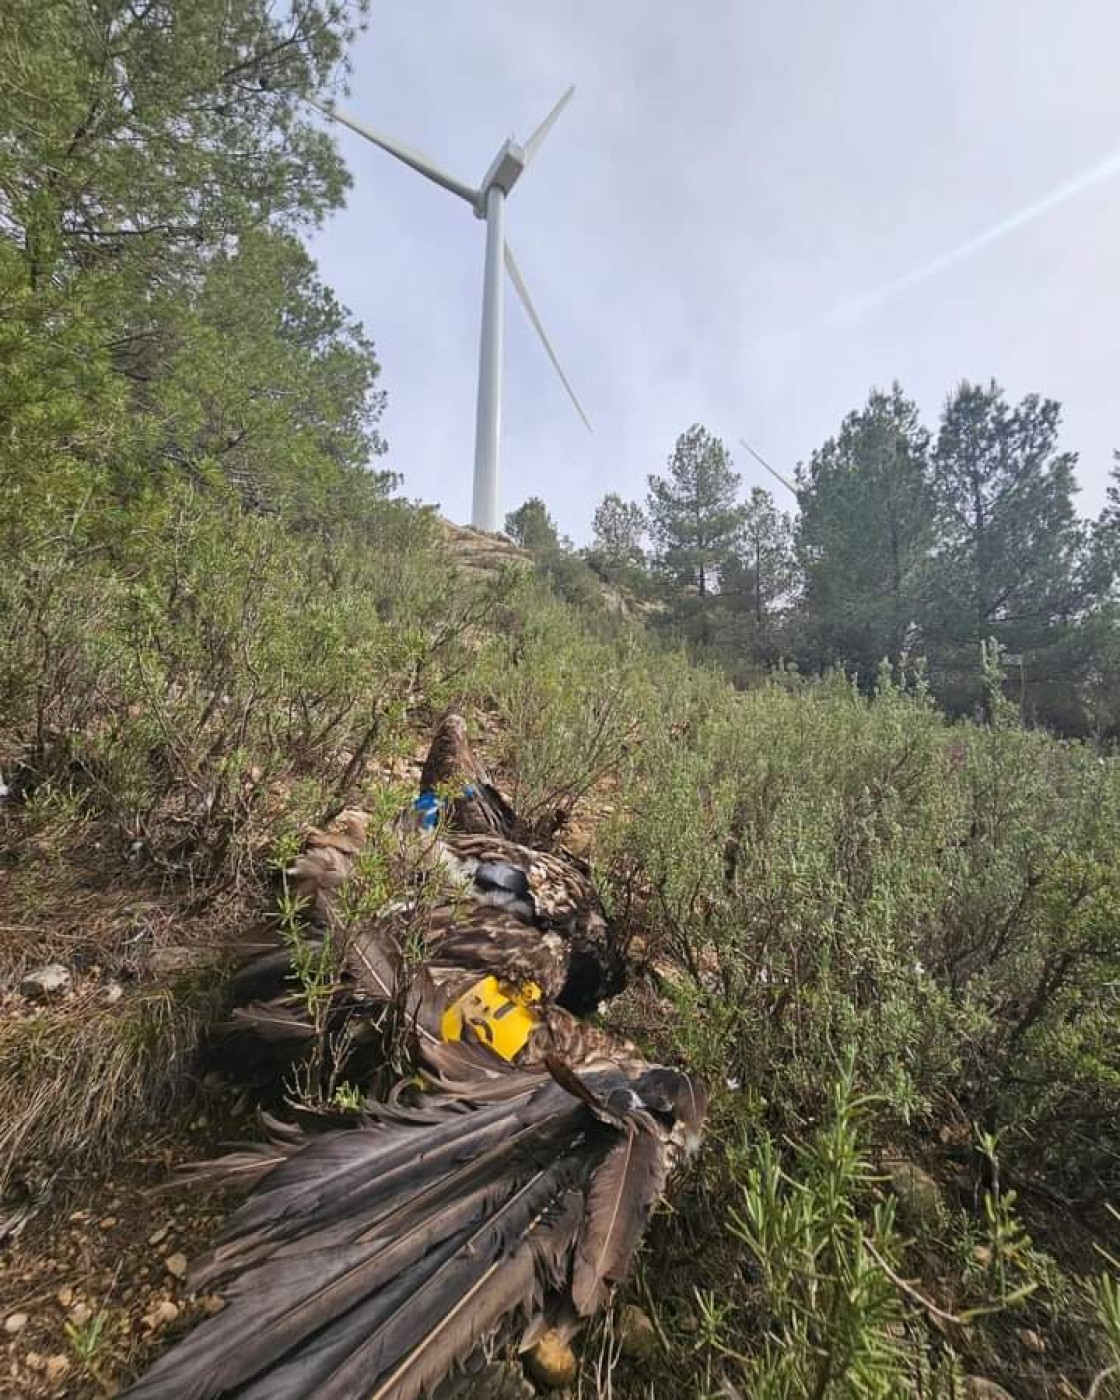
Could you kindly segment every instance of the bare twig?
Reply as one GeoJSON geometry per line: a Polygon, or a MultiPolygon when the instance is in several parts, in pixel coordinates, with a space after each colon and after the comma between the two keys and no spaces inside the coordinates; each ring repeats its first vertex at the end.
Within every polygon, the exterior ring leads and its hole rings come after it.
{"type": "Polygon", "coordinates": [[[1102,1386],[1114,1375],[1120,1372],[1120,1361],[1106,1368],[1095,1377],[1087,1394],[1086,1400],[1095,1400],[1102,1386]]]}
{"type": "MultiPolygon", "coordinates": [[[[868,1239],[864,1239],[862,1244],[875,1262],[891,1281],[909,1297],[932,1315],[952,1325],[965,1326],[968,1319],[943,1310],[895,1272],[868,1239]]],[[[967,1317],[976,1316],[974,1312],[967,1317]]]]}

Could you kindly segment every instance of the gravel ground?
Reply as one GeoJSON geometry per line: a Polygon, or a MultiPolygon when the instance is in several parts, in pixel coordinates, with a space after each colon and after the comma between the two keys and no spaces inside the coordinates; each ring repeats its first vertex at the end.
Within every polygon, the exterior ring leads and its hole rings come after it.
{"type": "Polygon", "coordinates": [[[131,1160],[109,1175],[59,1186],[17,1234],[0,1245],[0,1400],[88,1400],[113,1395],[199,1317],[222,1306],[216,1297],[189,1298],[184,1284],[188,1265],[207,1248],[233,1203],[227,1196],[152,1192],[153,1185],[167,1179],[169,1166],[210,1156],[216,1145],[212,1123],[203,1119],[161,1142],[158,1150],[143,1161],[131,1160]]]}

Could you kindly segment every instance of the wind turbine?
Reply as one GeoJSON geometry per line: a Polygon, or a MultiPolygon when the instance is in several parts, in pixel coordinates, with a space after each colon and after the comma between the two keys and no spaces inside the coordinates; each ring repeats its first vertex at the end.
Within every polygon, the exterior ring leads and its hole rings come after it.
{"type": "Polygon", "coordinates": [[[503,267],[579,415],[590,431],[590,424],[548,338],[525,285],[504,230],[505,201],[575,91],[573,86],[563,95],[523,146],[511,136],[503,143],[477,189],[444,171],[425,154],[377,131],[334,106],[311,101],[311,105],[368,140],[436,184],[467,202],[487,226],[479,366],[474,473],[471,523],[477,529],[494,532],[498,529],[498,479],[503,366],[503,267]]]}
{"type": "Polygon", "coordinates": [[[787,477],[780,473],[748,443],[742,436],[739,440],[742,446],[750,453],[753,458],[794,495],[798,496],[798,489],[787,477]]]}

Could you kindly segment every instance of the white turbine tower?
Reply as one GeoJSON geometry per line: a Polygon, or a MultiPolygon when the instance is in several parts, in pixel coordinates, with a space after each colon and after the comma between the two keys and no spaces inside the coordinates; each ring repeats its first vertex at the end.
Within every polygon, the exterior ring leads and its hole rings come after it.
{"type": "Polygon", "coordinates": [[[575,90],[570,87],[523,146],[510,137],[503,143],[477,189],[453,177],[420,152],[378,132],[334,106],[316,106],[327,115],[356,132],[446,190],[464,199],[487,226],[477,405],[475,456],[471,525],[493,533],[499,528],[498,480],[503,361],[503,265],[549,357],[584,424],[591,426],[548,338],[526,288],[504,230],[504,202],[575,90]]]}

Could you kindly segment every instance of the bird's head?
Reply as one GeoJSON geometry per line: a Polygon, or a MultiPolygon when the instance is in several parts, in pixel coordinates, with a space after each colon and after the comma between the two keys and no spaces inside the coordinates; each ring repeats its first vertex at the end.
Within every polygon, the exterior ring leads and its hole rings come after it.
{"type": "Polygon", "coordinates": [[[457,711],[448,711],[437,725],[422,772],[420,784],[422,790],[434,790],[470,780],[476,776],[477,765],[469,744],[466,721],[457,711]]]}

